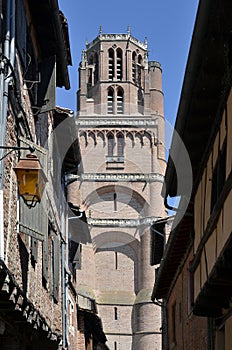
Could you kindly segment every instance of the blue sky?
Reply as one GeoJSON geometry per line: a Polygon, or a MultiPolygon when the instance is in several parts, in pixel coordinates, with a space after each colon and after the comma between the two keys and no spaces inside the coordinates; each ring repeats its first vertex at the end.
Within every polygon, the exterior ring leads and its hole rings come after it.
{"type": "Polygon", "coordinates": [[[73,66],[69,68],[71,88],[68,92],[64,89],[57,89],[57,105],[76,111],[76,92],[78,88],[78,68],[81,57],[81,52],[85,47],[86,38],[90,42],[98,35],[100,24],[104,33],[126,33],[129,24],[131,28],[131,34],[142,42],[146,36],[148,38],[149,60],[155,60],[161,63],[163,71],[164,109],[166,119],[172,124],[174,124],[176,116],[183,80],[192,34],[198,4],[198,0],[148,0],[143,2],[131,0],[127,1],[119,0],[115,2],[104,0],[95,1],[59,0],[59,5],[68,20],[70,41],[73,66]]]}

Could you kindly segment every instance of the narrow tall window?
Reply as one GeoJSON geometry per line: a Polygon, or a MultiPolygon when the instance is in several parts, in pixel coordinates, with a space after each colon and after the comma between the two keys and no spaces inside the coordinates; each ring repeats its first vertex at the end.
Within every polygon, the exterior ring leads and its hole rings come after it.
{"type": "Polygon", "coordinates": [[[93,56],[90,56],[89,60],[88,61],[88,87],[91,87],[93,84],[93,56]]]}
{"type": "Polygon", "coordinates": [[[144,100],[143,96],[143,92],[141,88],[139,88],[138,91],[138,96],[137,94],[138,100],[137,98],[138,104],[138,112],[142,114],[143,112],[144,100]]]}
{"type": "Polygon", "coordinates": [[[113,114],[114,112],[114,107],[113,109],[114,103],[114,91],[111,89],[109,89],[108,92],[108,107],[107,111],[108,109],[108,114],[113,114]]]}
{"type": "Polygon", "coordinates": [[[142,82],[142,57],[140,54],[138,57],[138,64],[137,68],[138,66],[137,72],[138,70],[137,74],[138,72],[138,84],[141,88],[142,82]]]}
{"type": "Polygon", "coordinates": [[[123,114],[124,111],[123,106],[123,90],[119,88],[117,92],[117,114],[123,114]]]}
{"type": "Polygon", "coordinates": [[[118,254],[119,253],[115,252],[115,270],[119,269],[118,268],[118,254]]]}
{"type": "Polygon", "coordinates": [[[113,134],[110,133],[108,136],[108,156],[113,156],[114,142],[114,138],[113,134]]]}
{"type": "Polygon", "coordinates": [[[122,133],[119,133],[117,136],[117,155],[120,156],[124,156],[124,137],[122,133]]]}
{"type": "Polygon", "coordinates": [[[117,307],[114,307],[114,319],[117,320],[118,320],[118,311],[117,307]]]}
{"type": "Polygon", "coordinates": [[[94,57],[94,84],[96,84],[99,78],[99,72],[98,74],[99,70],[98,56],[97,52],[94,57]]]}
{"type": "Polygon", "coordinates": [[[115,192],[113,196],[114,208],[115,213],[117,210],[117,193],[115,192]]]}
{"type": "Polygon", "coordinates": [[[114,350],[117,350],[117,342],[115,340],[114,345],[114,350]]]}
{"type": "Polygon", "coordinates": [[[117,49],[117,80],[122,80],[122,72],[123,74],[122,69],[122,51],[121,49],[117,49]]]}
{"type": "Polygon", "coordinates": [[[136,82],[136,52],[133,52],[132,55],[132,80],[135,84],[136,82]]]}
{"type": "Polygon", "coordinates": [[[108,78],[109,80],[113,80],[114,76],[114,51],[113,49],[109,49],[109,58],[108,73],[108,78]]]}

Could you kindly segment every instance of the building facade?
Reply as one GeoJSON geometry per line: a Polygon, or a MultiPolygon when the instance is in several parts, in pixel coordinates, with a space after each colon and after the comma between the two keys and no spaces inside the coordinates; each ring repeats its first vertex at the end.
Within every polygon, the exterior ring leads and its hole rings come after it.
{"type": "Polygon", "coordinates": [[[1,17],[0,28],[1,35],[0,48],[1,69],[0,74],[0,262],[0,349],[57,349],[64,344],[63,337],[64,322],[62,317],[63,311],[62,289],[63,285],[61,272],[64,267],[61,257],[64,251],[62,195],[61,186],[54,185],[58,178],[56,170],[59,169],[61,175],[60,152],[53,153],[53,143],[48,144],[48,138],[55,127],[56,120],[61,115],[70,116],[69,110],[57,110],[55,103],[55,87],[69,88],[68,66],[71,62],[67,25],[56,1],[36,3],[32,1],[11,0],[0,2],[1,17]],[[46,178],[46,188],[40,201],[34,206],[33,201],[27,202],[19,194],[19,187],[14,169],[20,160],[32,151],[39,160],[46,178]]]}
{"type": "Polygon", "coordinates": [[[191,163],[192,173],[191,195],[188,199],[187,209],[182,218],[178,217],[181,206],[186,199],[186,193],[178,191],[178,181],[184,181],[183,177],[178,179],[173,167],[178,159],[180,144],[174,135],[172,142],[171,151],[165,176],[166,188],[163,192],[166,201],[168,196],[181,196],[180,204],[176,211],[176,225],[169,238],[156,278],[153,293],[153,300],[162,299],[164,314],[163,321],[163,335],[164,349],[196,349],[229,350],[232,345],[232,337],[231,298],[232,294],[231,261],[232,224],[231,217],[231,204],[232,196],[231,176],[232,88],[231,71],[232,67],[231,16],[231,4],[228,0],[213,2],[200,0],[192,39],[175,127],[184,143],[191,163]]]}
{"type": "Polygon", "coordinates": [[[82,160],[82,168],[79,186],[82,205],[85,210],[90,231],[91,241],[82,246],[81,265],[77,271],[77,278],[80,285],[79,296],[88,296],[95,300],[107,339],[109,348],[116,350],[148,350],[161,348],[160,316],[161,309],[150,301],[154,278],[154,269],[150,264],[150,224],[166,215],[161,194],[165,166],[164,121],[162,82],[162,71],[159,62],[148,60],[148,49],[146,40],[142,42],[131,35],[129,27],[127,34],[103,34],[101,27],[99,34],[83,51],[79,71],[79,88],[77,96],[78,109],[77,124],[82,160]]]}

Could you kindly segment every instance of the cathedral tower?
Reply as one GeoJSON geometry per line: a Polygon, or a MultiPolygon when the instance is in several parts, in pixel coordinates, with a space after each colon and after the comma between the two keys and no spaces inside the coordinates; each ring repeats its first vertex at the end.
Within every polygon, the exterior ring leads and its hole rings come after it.
{"type": "Polygon", "coordinates": [[[132,36],[129,27],[126,34],[103,34],[101,28],[98,36],[83,50],[79,71],[78,112],[77,120],[83,167],[83,171],[80,175],[80,190],[90,229],[92,244],[82,245],[82,264],[77,273],[78,284],[95,298],[99,315],[103,322],[104,331],[107,337],[109,348],[115,350],[140,350],[161,349],[160,318],[161,309],[150,301],[154,280],[155,268],[150,266],[150,225],[155,221],[165,216],[165,212],[161,192],[165,167],[164,122],[162,82],[162,72],[160,64],[155,61],[148,61],[148,51],[146,39],[143,43],[132,36]]]}

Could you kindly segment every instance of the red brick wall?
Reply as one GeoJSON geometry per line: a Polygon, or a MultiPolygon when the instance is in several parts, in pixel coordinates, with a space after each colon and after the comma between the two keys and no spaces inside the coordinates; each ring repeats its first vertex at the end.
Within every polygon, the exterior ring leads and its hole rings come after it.
{"type": "Polygon", "coordinates": [[[190,305],[189,282],[189,274],[188,267],[193,256],[192,249],[187,258],[172,290],[170,296],[168,300],[167,310],[168,318],[168,334],[169,348],[180,350],[207,349],[207,318],[198,317],[193,315],[191,309],[190,305]],[[174,335],[175,333],[176,342],[174,342],[174,335]],[[173,321],[174,313],[175,313],[175,317],[175,321],[173,321]],[[175,323],[175,331],[173,327],[175,323]],[[175,312],[174,311],[174,304],[175,306],[175,312]]]}

